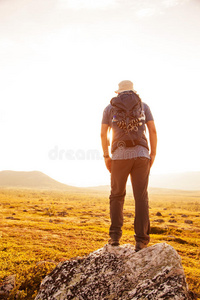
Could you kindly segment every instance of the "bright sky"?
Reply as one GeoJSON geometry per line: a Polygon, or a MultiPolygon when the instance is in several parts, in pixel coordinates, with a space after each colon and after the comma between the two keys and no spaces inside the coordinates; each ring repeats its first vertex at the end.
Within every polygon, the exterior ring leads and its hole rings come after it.
{"type": "Polygon", "coordinates": [[[0,170],[39,170],[59,181],[70,185],[85,186],[110,184],[110,176],[104,165],[100,140],[100,128],[103,109],[108,105],[120,81],[126,79],[132,80],[143,101],[150,105],[158,132],[158,154],[151,172],[157,174],[187,171],[200,171],[199,151],[200,147],[199,134],[199,126],[200,92],[199,88],[200,68],[200,2],[196,0],[31,0],[0,0],[0,100],[1,146],[0,150],[1,162],[0,170]]]}

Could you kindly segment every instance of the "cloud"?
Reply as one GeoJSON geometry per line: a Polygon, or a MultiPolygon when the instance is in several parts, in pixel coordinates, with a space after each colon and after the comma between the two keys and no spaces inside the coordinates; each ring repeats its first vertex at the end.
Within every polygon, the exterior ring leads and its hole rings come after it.
{"type": "Polygon", "coordinates": [[[116,6],[116,1],[114,0],[58,0],[58,6],[61,8],[65,8],[77,10],[82,9],[104,9],[114,7],[116,6]]]}
{"type": "Polygon", "coordinates": [[[156,10],[157,11],[155,7],[146,7],[148,8],[143,8],[136,11],[136,14],[137,16],[142,18],[143,17],[150,17],[156,14],[156,10]]]}
{"type": "Polygon", "coordinates": [[[188,0],[162,0],[161,2],[163,7],[167,7],[168,8],[173,7],[179,5],[186,4],[184,3],[188,2],[188,0]]]}
{"type": "Polygon", "coordinates": [[[151,1],[142,0],[144,1],[141,1],[137,2],[137,6],[135,6],[135,14],[140,18],[149,17],[162,14],[165,13],[166,9],[169,9],[178,6],[183,5],[190,1],[191,0],[156,0],[149,2],[151,1]]]}

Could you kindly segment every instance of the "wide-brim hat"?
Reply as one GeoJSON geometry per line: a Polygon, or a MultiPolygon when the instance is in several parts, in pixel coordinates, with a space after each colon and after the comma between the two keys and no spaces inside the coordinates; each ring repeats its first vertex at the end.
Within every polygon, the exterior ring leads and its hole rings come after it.
{"type": "Polygon", "coordinates": [[[121,81],[118,85],[118,90],[115,91],[115,93],[120,93],[126,91],[134,91],[133,87],[133,83],[132,82],[128,80],[123,80],[125,81],[121,81]]]}

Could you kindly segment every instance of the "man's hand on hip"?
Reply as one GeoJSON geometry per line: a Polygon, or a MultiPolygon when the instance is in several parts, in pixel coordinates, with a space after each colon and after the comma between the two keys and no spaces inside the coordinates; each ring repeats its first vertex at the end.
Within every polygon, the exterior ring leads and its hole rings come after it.
{"type": "Polygon", "coordinates": [[[106,167],[111,174],[111,162],[112,162],[110,157],[106,157],[108,158],[104,158],[105,163],[106,167]]]}
{"type": "Polygon", "coordinates": [[[150,154],[150,168],[151,168],[154,162],[155,158],[156,155],[154,154],[150,154]]]}

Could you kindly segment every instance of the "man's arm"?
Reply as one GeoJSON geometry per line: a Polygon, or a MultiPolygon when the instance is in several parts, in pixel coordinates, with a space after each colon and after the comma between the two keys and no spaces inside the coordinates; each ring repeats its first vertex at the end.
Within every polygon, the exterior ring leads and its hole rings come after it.
{"type": "Polygon", "coordinates": [[[150,167],[152,166],[155,159],[157,146],[157,133],[154,121],[149,121],[146,123],[148,128],[149,133],[150,147],[150,151],[151,149],[150,154],[151,160],[150,167]]]}
{"type": "Polygon", "coordinates": [[[101,142],[103,151],[103,155],[107,157],[104,157],[105,164],[106,166],[109,171],[110,173],[111,171],[111,158],[109,156],[109,151],[108,146],[109,146],[107,134],[108,134],[109,126],[108,124],[102,124],[101,127],[101,142]]]}

